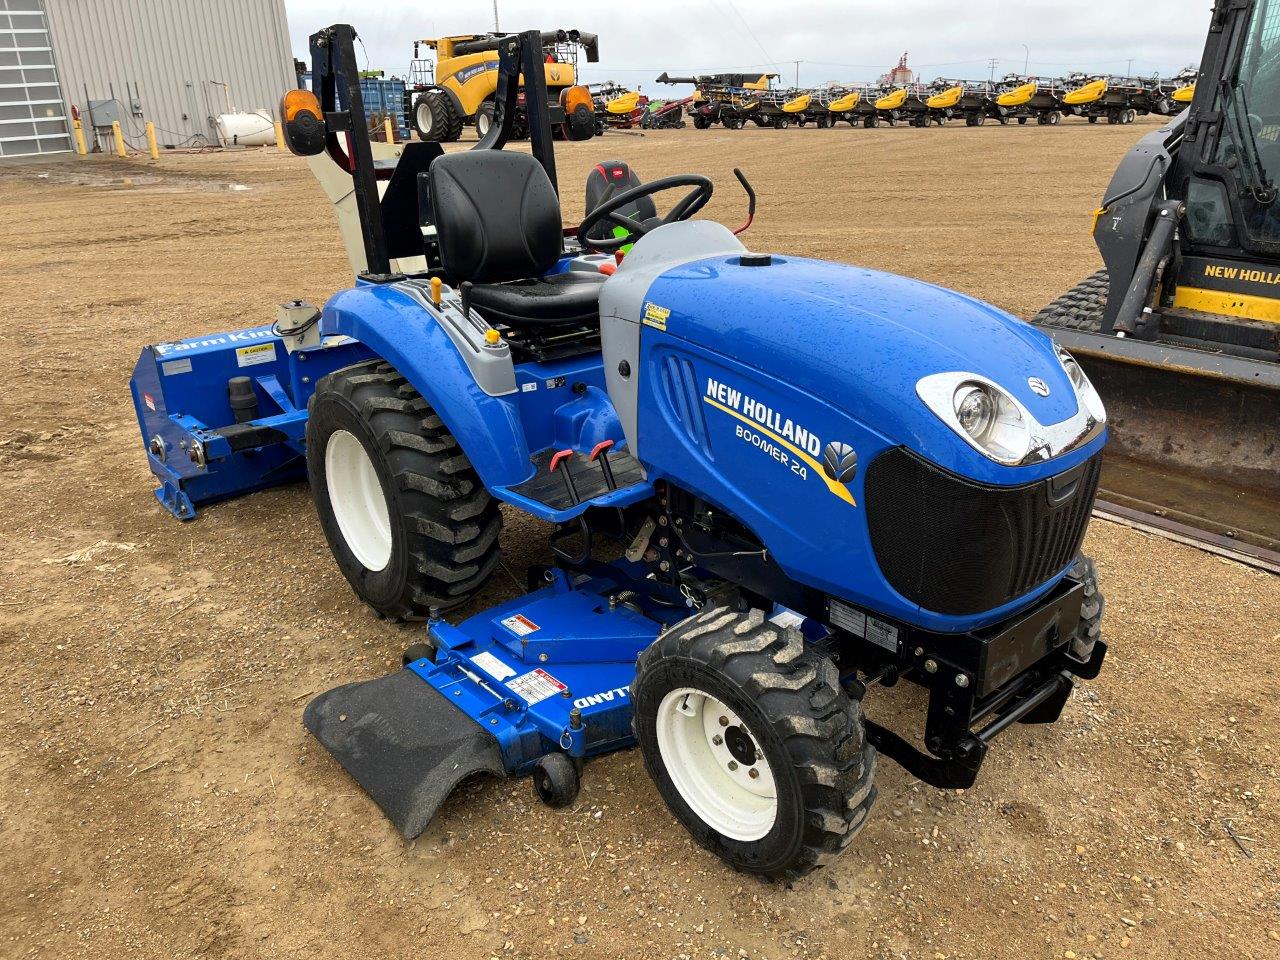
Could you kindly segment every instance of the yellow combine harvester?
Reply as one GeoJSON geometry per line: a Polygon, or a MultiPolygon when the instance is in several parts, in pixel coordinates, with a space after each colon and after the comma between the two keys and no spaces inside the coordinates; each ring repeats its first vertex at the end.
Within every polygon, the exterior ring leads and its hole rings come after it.
{"type": "Polygon", "coordinates": [[[1164,127],[1143,137],[1120,164],[1093,219],[1093,236],[1106,267],[1046,307],[1034,320],[1079,359],[1106,404],[1113,436],[1102,478],[1104,498],[1274,551],[1280,549],[1280,139],[1280,2],[1273,0],[1217,0],[1191,106],[1164,127]]]}
{"type": "MultiPolygon", "coordinates": [[[[465,125],[475,125],[478,136],[483,137],[494,122],[498,69],[498,45],[505,34],[493,33],[477,35],[465,35],[415,41],[410,83],[405,92],[405,110],[412,127],[423,141],[457,141],[465,125]],[[435,52],[435,61],[419,57],[422,46],[435,52]]],[[[598,43],[596,35],[563,29],[543,32],[544,75],[552,121],[564,133],[572,126],[576,134],[572,139],[582,139],[581,133],[595,129],[594,104],[587,88],[577,83],[578,50],[585,51],[588,62],[598,62],[598,43]]],[[[528,124],[523,108],[523,87],[512,133],[518,138],[528,135],[528,124]]]]}

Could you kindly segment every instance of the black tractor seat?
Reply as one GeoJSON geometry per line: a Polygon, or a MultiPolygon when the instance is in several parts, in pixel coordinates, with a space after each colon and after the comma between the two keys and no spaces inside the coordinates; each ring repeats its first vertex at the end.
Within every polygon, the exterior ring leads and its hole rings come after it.
{"type": "Polygon", "coordinates": [[[536,279],[472,286],[470,303],[488,320],[514,327],[524,325],[593,325],[598,323],[598,301],[600,284],[606,279],[604,275],[573,271],[536,279]]]}
{"type": "Polygon", "coordinates": [[[587,272],[571,271],[544,277],[563,254],[563,231],[558,197],[541,165],[529,154],[482,149],[446,154],[432,161],[427,177],[442,266],[452,283],[471,282],[470,304],[489,321],[515,328],[598,324],[598,295],[604,275],[587,272]]]}

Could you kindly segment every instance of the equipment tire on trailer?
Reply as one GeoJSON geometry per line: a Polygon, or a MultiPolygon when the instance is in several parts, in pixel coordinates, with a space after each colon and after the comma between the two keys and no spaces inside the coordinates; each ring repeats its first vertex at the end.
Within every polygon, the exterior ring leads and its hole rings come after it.
{"type": "Polygon", "coordinates": [[[415,102],[412,118],[414,128],[422,141],[451,142],[459,139],[462,128],[462,118],[447,95],[439,90],[428,90],[421,94],[415,102]]]}
{"type": "Polygon", "coordinates": [[[759,610],[742,613],[716,606],[669,629],[640,655],[633,689],[636,734],[649,773],[670,810],[699,843],[736,868],[772,877],[793,879],[809,873],[846,849],[863,825],[876,796],[874,781],[876,753],[867,741],[859,704],[841,689],[835,664],[810,650],[798,631],[768,622],[759,610]]]}
{"type": "Polygon", "coordinates": [[[467,600],[479,589],[499,562],[502,519],[496,502],[484,487],[457,441],[417,391],[388,364],[374,361],[345,368],[323,378],[310,402],[307,435],[308,472],[319,518],[336,561],[358,596],[383,617],[395,620],[426,619],[432,608],[447,608],[467,600]]]}

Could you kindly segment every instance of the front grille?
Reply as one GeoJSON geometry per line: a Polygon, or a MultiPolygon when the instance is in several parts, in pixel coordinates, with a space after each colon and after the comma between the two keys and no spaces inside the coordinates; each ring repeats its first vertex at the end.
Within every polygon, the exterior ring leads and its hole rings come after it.
{"type": "Polygon", "coordinates": [[[872,547],[883,575],[898,592],[927,610],[950,615],[972,614],[1002,606],[1043,584],[1073,561],[1083,539],[1098,486],[1101,455],[1055,477],[1019,487],[986,486],[951,474],[900,447],[876,457],[867,470],[865,499],[872,547]]]}

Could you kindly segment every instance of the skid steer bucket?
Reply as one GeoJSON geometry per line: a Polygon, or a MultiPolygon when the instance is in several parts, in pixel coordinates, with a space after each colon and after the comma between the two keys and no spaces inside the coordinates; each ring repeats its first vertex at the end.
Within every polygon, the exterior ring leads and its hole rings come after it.
{"type": "Polygon", "coordinates": [[[1044,309],[1033,321],[1076,356],[1106,403],[1112,439],[1107,451],[1099,498],[1147,513],[1155,513],[1189,526],[1273,552],[1280,551],[1280,363],[1168,342],[1120,338],[1102,334],[1102,307],[1107,287],[1105,274],[1096,275],[1044,309]]]}

